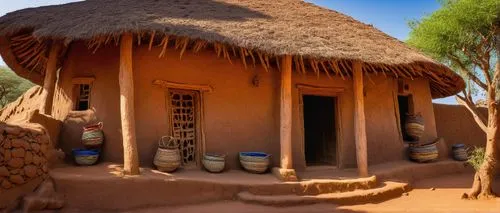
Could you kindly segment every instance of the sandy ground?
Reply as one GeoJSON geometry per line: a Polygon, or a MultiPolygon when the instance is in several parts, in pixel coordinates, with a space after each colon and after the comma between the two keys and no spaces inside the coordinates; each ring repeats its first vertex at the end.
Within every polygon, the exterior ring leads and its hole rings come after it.
{"type": "MultiPolygon", "coordinates": [[[[472,174],[459,174],[423,180],[418,182],[413,185],[414,189],[405,196],[378,204],[369,204],[349,206],[338,206],[327,204],[320,204],[303,206],[281,207],[273,207],[248,204],[235,201],[225,201],[186,206],[170,207],[163,207],[131,210],[123,213],[196,213],[200,212],[207,213],[215,212],[220,213],[262,213],[266,212],[281,213],[297,213],[301,212],[316,213],[391,213],[409,212],[414,213],[420,212],[425,213],[443,212],[464,213],[487,213],[500,212],[500,198],[493,200],[480,201],[460,200],[462,193],[467,192],[472,180],[472,174]]],[[[500,178],[497,178],[494,187],[495,192],[500,192],[500,178]]],[[[76,212],[78,211],[66,210],[62,212],[76,212]]]]}

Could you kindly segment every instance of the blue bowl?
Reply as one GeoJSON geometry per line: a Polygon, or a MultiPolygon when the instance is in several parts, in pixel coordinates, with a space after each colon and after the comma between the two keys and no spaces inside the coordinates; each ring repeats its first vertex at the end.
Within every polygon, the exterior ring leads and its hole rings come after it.
{"type": "Polygon", "coordinates": [[[73,149],[72,152],[74,156],[92,156],[99,155],[99,150],[94,149],[90,150],[84,149],[73,149]]]}
{"type": "Polygon", "coordinates": [[[260,157],[265,158],[270,156],[270,155],[264,152],[240,152],[239,154],[240,156],[255,157],[260,157]]]}

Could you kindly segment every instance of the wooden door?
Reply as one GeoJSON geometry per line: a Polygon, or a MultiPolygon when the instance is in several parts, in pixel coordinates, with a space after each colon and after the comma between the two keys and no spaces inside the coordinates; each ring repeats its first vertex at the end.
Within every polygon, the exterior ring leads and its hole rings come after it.
{"type": "Polygon", "coordinates": [[[198,133],[199,123],[199,101],[200,99],[198,91],[174,89],[169,89],[168,94],[169,105],[170,127],[171,134],[179,145],[183,166],[196,166],[199,160],[199,149],[198,145],[199,138],[198,133]]]}

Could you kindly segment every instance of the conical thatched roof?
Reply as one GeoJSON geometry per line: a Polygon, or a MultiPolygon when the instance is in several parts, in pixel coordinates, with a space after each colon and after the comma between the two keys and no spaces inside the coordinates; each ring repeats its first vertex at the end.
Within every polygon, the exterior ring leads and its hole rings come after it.
{"type": "Polygon", "coordinates": [[[46,39],[77,40],[90,40],[102,35],[118,35],[124,32],[132,32],[138,34],[152,32],[203,40],[210,42],[216,42],[258,51],[275,56],[287,54],[320,60],[360,60],[374,68],[387,66],[392,71],[393,66],[409,70],[408,73],[423,72],[420,75],[431,79],[434,98],[451,95],[464,88],[463,80],[446,67],[408,47],[403,43],[385,34],[373,27],[359,22],[348,16],[298,0],[88,0],[86,1],[54,6],[24,9],[10,13],[0,18],[0,52],[7,62],[15,70],[22,69],[33,70],[37,69],[18,63],[12,62],[7,58],[15,58],[15,51],[11,51],[5,46],[14,42],[10,37],[23,33],[31,34],[38,41],[46,39]]]}

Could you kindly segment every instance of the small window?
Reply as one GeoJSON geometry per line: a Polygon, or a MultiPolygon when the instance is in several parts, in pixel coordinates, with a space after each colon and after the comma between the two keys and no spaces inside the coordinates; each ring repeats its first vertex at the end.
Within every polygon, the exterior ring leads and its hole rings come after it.
{"type": "Polygon", "coordinates": [[[91,88],[90,84],[79,84],[78,86],[77,84],[78,90],[78,94],[76,102],[75,110],[77,111],[81,111],[88,110],[90,106],[90,92],[91,88]]]}
{"type": "Polygon", "coordinates": [[[74,99],[73,99],[75,104],[74,106],[74,110],[79,111],[84,111],[90,109],[91,92],[92,86],[94,79],[93,77],[83,77],[81,78],[74,78],[72,79],[73,87],[73,94],[74,99]]]}

